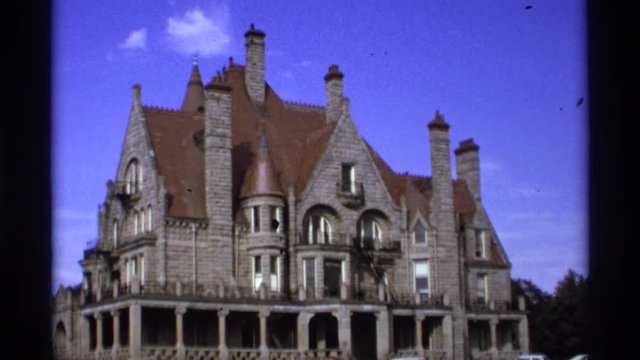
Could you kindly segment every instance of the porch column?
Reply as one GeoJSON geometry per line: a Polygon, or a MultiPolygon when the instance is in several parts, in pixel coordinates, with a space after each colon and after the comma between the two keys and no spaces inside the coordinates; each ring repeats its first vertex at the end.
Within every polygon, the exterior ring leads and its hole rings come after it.
{"type": "Polygon", "coordinates": [[[226,317],[229,313],[229,310],[225,309],[219,309],[217,313],[218,313],[218,346],[220,354],[220,359],[226,360],[228,356],[228,350],[226,344],[226,317]]]}
{"type": "Polygon", "coordinates": [[[90,350],[90,322],[88,316],[80,316],[80,328],[79,335],[80,347],[81,353],[88,353],[90,350]]]}
{"type": "Polygon", "coordinates": [[[416,344],[416,348],[420,355],[424,353],[424,351],[422,339],[422,323],[425,317],[424,315],[420,314],[416,314],[415,317],[415,334],[416,338],[415,340],[416,344]]]}
{"type": "Polygon", "coordinates": [[[103,349],[103,336],[102,332],[103,330],[102,321],[103,317],[101,313],[97,312],[93,314],[96,321],[96,347],[95,351],[100,353],[103,349]]]}
{"type": "Polygon", "coordinates": [[[298,350],[302,352],[309,349],[309,334],[308,330],[309,321],[312,315],[306,312],[307,311],[303,311],[298,314],[297,323],[297,330],[298,350]]]}
{"type": "Polygon", "coordinates": [[[338,321],[338,337],[340,340],[339,347],[345,357],[350,358],[351,353],[352,349],[351,336],[351,311],[345,308],[340,308],[339,311],[332,312],[332,314],[338,321]]]}
{"type": "Polygon", "coordinates": [[[110,314],[111,314],[113,321],[112,320],[113,328],[113,338],[112,355],[112,359],[116,360],[117,356],[117,352],[120,347],[120,310],[111,310],[110,314]]]}
{"type": "Polygon", "coordinates": [[[140,357],[141,349],[141,305],[137,304],[132,304],[129,308],[129,347],[130,357],[136,359],[140,357]]]}
{"type": "Polygon", "coordinates": [[[268,360],[269,356],[269,350],[267,344],[267,319],[270,313],[267,309],[263,309],[258,312],[259,317],[260,337],[260,344],[259,346],[261,354],[261,360],[268,360]]]}
{"type": "Polygon", "coordinates": [[[444,358],[452,357],[454,352],[453,343],[453,326],[452,315],[444,315],[442,322],[442,332],[443,342],[442,340],[443,349],[446,353],[444,358]]]}
{"type": "Polygon", "coordinates": [[[491,346],[490,349],[491,352],[496,352],[498,351],[497,344],[497,327],[498,321],[497,319],[493,319],[489,321],[490,325],[491,346]]]}
{"type": "Polygon", "coordinates": [[[523,353],[527,353],[530,351],[529,348],[529,343],[528,324],[528,320],[526,316],[524,316],[519,322],[518,324],[519,350],[523,352],[523,353]]]}
{"type": "Polygon", "coordinates": [[[388,357],[390,348],[389,318],[389,314],[387,309],[382,310],[382,311],[375,313],[376,319],[376,328],[377,350],[377,359],[385,359],[388,357]]]}
{"type": "Polygon", "coordinates": [[[185,351],[183,337],[183,316],[186,311],[185,307],[180,306],[175,308],[176,320],[176,340],[177,358],[180,360],[184,359],[185,355],[185,351]]]}

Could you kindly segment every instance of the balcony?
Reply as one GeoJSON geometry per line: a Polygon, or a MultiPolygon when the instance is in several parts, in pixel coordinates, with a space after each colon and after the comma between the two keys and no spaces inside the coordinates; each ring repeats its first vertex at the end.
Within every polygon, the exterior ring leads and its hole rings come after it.
{"type": "Polygon", "coordinates": [[[108,194],[120,200],[124,207],[129,207],[136,203],[141,197],[141,193],[140,189],[127,189],[127,182],[116,182],[110,181],[107,183],[108,189],[108,194]]]}
{"type": "Polygon", "coordinates": [[[468,299],[467,302],[467,310],[472,312],[483,313],[513,312],[520,311],[518,304],[515,304],[510,301],[502,300],[496,300],[490,299],[488,301],[482,298],[477,298],[472,300],[468,299]]]}
{"type": "Polygon", "coordinates": [[[354,209],[361,208],[365,203],[364,188],[362,182],[355,182],[354,187],[356,191],[344,191],[344,187],[342,183],[338,182],[336,185],[336,195],[341,204],[346,207],[354,209]]]}

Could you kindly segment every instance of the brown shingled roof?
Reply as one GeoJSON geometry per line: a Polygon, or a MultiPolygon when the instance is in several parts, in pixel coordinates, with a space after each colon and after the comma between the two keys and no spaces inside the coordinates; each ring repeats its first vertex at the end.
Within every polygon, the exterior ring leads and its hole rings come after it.
{"type": "Polygon", "coordinates": [[[271,194],[284,195],[284,194],[275,174],[275,170],[269,155],[265,134],[261,131],[259,148],[255,157],[247,171],[241,188],[240,197],[242,198],[258,194],[271,194]]]}
{"type": "MultiPolygon", "coordinates": [[[[283,192],[290,186],[294,187],[296,195],[301,195],[335,128],[336,123],[326,122],[324,107],[289,103],[283,101],[267,84],[265,106],[257,106],[251,103],[244,86],[244,66],[234,65],[222,72],[231,91],[232,101],[232,134],[233,192],[234,206],[236,210],[245,178],[255,177],[247,173],[259,157],[260,125],[264,121],[264,134],[272,169],[268,188],[283,192]]],[[[204,155],[202,146],[204,123],[204,114],[200,113],[151,108],[145,107],[144,112],[160,172],[166,178],[167,190],[170,195],[169,215],[175,217],[206,218],[204,175],[204,155]]],[[[399,206],[401,194],[406,196],[408,212],[411,217],[419,210],[428,221],[429,215],[429,201],[431,194],[431,179],[428,177],[396,173],[365,140],[368,150],[394,203],[399,206]]],[[[469,217],[475,212],[474,202],[464,182],[454,181],[455,209],[469,217]]]]}
{"type": "Polygon", "coordinates": [[[197,111],[204,106],[205,96],[203,85],[198,66],[197,64],[194,64],[191,74],[190,79],[187,86],[187,91],[185,94],[181,108],[182,111],[189,112],[193,112],[197,111]]]}

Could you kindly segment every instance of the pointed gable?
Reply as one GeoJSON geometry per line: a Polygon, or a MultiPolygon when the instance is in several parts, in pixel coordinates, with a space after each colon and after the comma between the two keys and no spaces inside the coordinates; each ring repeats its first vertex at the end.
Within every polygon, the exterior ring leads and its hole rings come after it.
{"type": "Polygon", "coordinates": [[[265,134],[263,129],[260,135],[260,143],[258,151],[246,173],[241,189],[240,198],[243,198],[254,195],[278,195],[283,196],[284,194],[275,173],[271,158],[270,158],[265,134]]]}

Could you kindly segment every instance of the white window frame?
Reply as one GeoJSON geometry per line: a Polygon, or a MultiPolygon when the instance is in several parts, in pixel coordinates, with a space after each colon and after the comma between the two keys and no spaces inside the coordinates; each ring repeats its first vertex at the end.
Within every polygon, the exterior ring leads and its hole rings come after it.
{"type": "Polygon", "coordinates": [[[421,295],[425,295],[429,296],[431,293],[431,288],[430,267],[430,263],[428,259],[417,259],[419,260],[414,260],[413,265],[413,281],[414,293],[420,293],[421,295]],[[418,264],[424,264],[426,271],[426,276],[420,276],[421,279],[426,277],[427,281],[427,287],[426,292],[421,292],[418,288],[417,282],[418,278],[418,264]]]}
{"type": "Polygon", "coordinates": [[[327,243],[330,244],[332,243],[332,230],[331,223],[326,216],[318,214],[309,216],[308,227],[308,238],[309,244],[312,244],[314,231],[317,233],[318,244],[325,244],[325,235],[326,233],[327,243]],[[319,229],[313,229],[313,217],[317,217],[315,216],[319,217],[319,229]]]}
{"type": "Polygon", "coordinates": [[[260,232],[262,228],[261,224],[260,223],[261,219],[260,212],[260,206],[253,206],[251,207],[250,208],[250,232],[253,233],[260,232]]]}
{"type": "Polygon", "coordinates": [[[477,273],[476,278],[476,298],[478,299],[482,298],[484,303],[488,303],[489,299],[488,278],[488,274],[486,273],[477,273]],[[477,286],[481,283],[481,287],[477,286]],[[478,296],[481,295],[481,292],[483,296],[478,296]],[[479,281],[481,280],[482,282],[479,281]]]}
{"type": "Polygon", "coordinates": [[[281,256],[273,255],[269,255],[269,259],[270,263],[269,262],[270,274],[270,290],[276,292],[280,292],[281,288],[280,284],[281,268],[281,256]],[[274,273],[271,268],[271,261],[272,256],[276,258],[275,263],[276,268],[274,273]]]}
{"type": "Polygon", "coordinates": [[[278,220],[278,226],[276,229],[276,233],[282,233],[282,227],[283,229],[282,222],[282,214],[283,212],[282,207],[278,206],[275,209],[275,217],[277,222],[278,220]]]}
{"type": "Polygon", "coordinates": [[[146,231],[145,213],[145,209],[143,207],[138,213],[140,218],[139,220],[140,228],[140,232],[143,233],[146,231]]]}
{"type": "Polygon", "coordinates": [[[475,252],[476,258],[486,258],[486,235],[487,231],[483,229],[480,229],[476,234],[475,248],[475,252]]]}
{"type": "Polygon", "coordinates": [[[134,211],[133,216],[132,214],[133,220],[133,232],[134,236],[138,235],[138,215],[137,211],[134,211]]]}
{"type": "Polygon", "coordinates": [[[373,246],[375,249],[379,248],[382,243],[383,235],[382,228],[374,217],[368,217],[361,220],[360,233],[360,237],[361,247],[365,248],[364,247],[365,233],[365,229],[367,224],[367,220],[371,222],[371,232],[373,240],[373,246]]]}
{"type": "Polygon", "coordinates": [[[141,286],[144,285],[145,281],[145,258],[143,254],[140,254],[137,259],[139,263],[138,269],[139,271],[139,275],[138,273],[139,278],[139,282],[141,286]]]}

